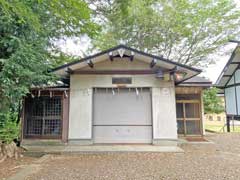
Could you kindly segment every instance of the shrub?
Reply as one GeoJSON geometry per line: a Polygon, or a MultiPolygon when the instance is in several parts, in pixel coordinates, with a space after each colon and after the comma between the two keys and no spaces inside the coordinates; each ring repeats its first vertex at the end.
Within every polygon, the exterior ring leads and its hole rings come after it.
{"type": "Polygon", "coordinates": [[[214,87],[209,89],[208,89],[204,91],[203,99],[204,101],[204,112],[206,113],[210,113],[208,114],[214,113],[218,114],[224,112],[224,103],[217,95],[219,91],[220,90],[214,87]]]}
{"type": "Polygon", "coordinates": [[[18,117],[17,113],[11,112],[7,112],[9,113],[0,113],[0,142],[2,142],[8,144],[12,142],[14,140],[19,138],[20,131],[20,127],[18,123],[17,122],[18,117]]]}

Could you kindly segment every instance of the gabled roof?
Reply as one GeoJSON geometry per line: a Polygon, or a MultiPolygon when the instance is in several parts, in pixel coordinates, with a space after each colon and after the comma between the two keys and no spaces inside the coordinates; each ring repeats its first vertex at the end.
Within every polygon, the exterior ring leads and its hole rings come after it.
{"type": "Polygon", "coordinates": [[[104,60],[109,59],[109,55],[110,53],[115,55],[119,52],[118,51],[122,49],[128,56],[134,53],[134,58],[150,63],[153,59],[156,60],[157,65],[165,68],[166,69],[172,69],[176,67],[177,67],[181,70],[185,71],[187,74],[183,81],[189,79],[194,76],[202,72],[201,70],[196,68],[181,64],[170,60],[163,57],[154,55],[132,48],[128,47],[124,45],[119,45],[117,46],[101,52],[81,59],[76,61],[65,64],[54,69],[51,71],[53,72],[60,75],[66,75],[66,73],[69,69],[74,70],[78,69],[84,66],[87,66],[90,59],[93,63],[96,63],[104,60]]]}
{"type": "Polygon", "coordinates": [[[240,57],[239,46],[237,46],[233,52],[230,58],[225,66],[222,71],[215,84],[216,87],[220,88],[224,88],[230,80],[235,71],[237,70],[240,64],[240,57]]]}

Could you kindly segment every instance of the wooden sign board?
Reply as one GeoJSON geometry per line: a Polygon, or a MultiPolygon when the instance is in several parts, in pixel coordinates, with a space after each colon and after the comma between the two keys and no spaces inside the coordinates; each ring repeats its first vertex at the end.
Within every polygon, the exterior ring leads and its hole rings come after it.
{"type": "Polygon", "coordinates": [[[130,77],[113,77],[112,80],[112,84],[122,84],[120,85],[127,84],[132,84],[132,78],[130,77]]]}

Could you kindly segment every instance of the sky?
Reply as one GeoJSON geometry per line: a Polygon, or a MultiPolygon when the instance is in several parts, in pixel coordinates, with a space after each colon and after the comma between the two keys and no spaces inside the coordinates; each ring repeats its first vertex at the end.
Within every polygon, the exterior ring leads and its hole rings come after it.
{"type": "Polygon", "coordinates": [[[222,52],[223,50],[225,54],[223,55],[216,55],[214,56],[215,62],[215,64],[208,65],[208,67],[204,69],[201,69],[204,71],[201,74],[201,76],[207,77],[208,79],[212,81],[212,83],[215,83],[217,79],[221,73],[227,62],[230,58],[231,55],[233,51],[237,45],[236,43],[229,43],[223,48],[222,52]]]}

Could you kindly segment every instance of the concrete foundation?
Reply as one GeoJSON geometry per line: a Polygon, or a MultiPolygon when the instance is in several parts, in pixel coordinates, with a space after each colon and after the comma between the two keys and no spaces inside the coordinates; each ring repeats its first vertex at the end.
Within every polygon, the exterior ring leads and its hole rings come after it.
{"type": "Polygon", "coordinates": [[[99,153],[118,152],[167,152],[171,152],[175,153],[184,152],[180,147],[174,146],[163,146],[143,145],[96,145],[84,146],[68,145],[66,146],[24,146],[25,149],[27,149],[27,152],[37,153],[54,154],[69,154],[90,153],[99,153]]]}
{"type": "Polygon", "coordinates": [[[21,142],[21,146],[45,146],[49,145],[47,146],[62,146],[67,144],[61,141],[62,140],[58,140],[46,139],[47,140],[39,139],[23,139],[21,142]]]}
{"type": "Polygon", "coordinates": [[[80,145],[78,146],[87,145],[92,145],[93,144],[93,140],[89,139],[84,140],[82,139],[70,139],[68,142],[69,145],[80,145]]]}
{"type": "Polygon", "coordinates": [[[171,140],[165,139],[167,140],[160,139],[157,139],[153,140],[153,144],[152,142],[153,145],[166,146],[177,146],[178,144],[178,140],[171,140]]]}

